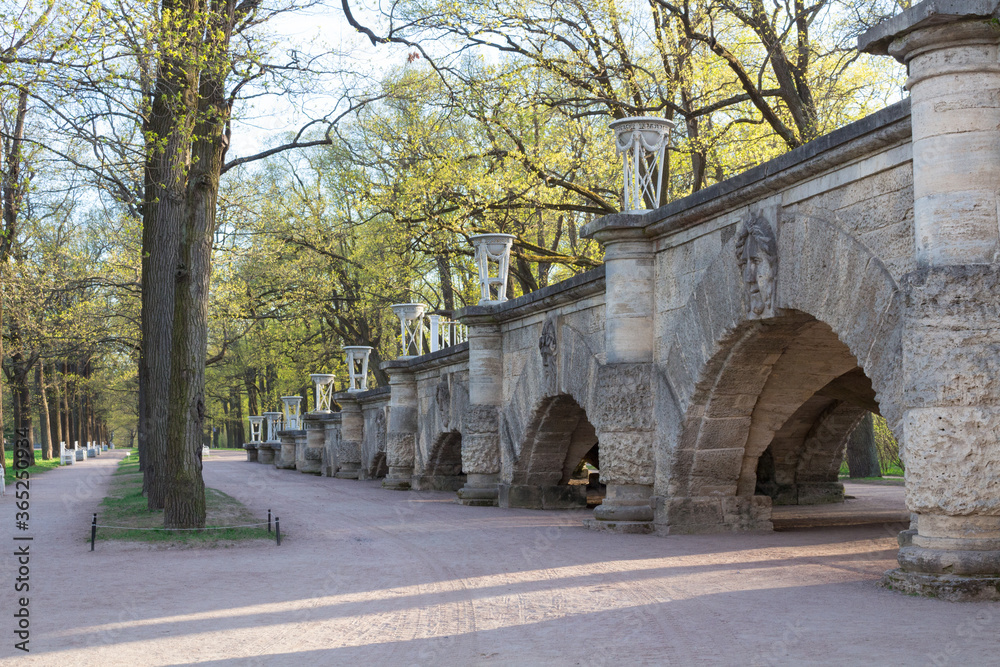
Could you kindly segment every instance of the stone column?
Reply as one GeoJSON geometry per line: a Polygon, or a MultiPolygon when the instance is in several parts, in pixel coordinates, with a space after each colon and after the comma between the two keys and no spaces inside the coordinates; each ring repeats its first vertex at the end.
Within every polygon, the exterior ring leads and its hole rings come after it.
{"type": "Polygon", "coordinates": [[[248,442],[244,444],[244,449],[246,450],[247,458],[247,462],[257,462],[258,458],[257,443],[248,442]]]}
{"type": "Polygon", "coordinates": [[[894,589],[952,599],[1000,599],[1000,359],[996,358],[1000,343],[1000,274],[998,270],[998,194],[1000,183],[1000,29],[997,25],[998,2],[953,1],[921,3],[861,36],[859,47],[874,53],[889,53],[908,66],[913,138],[914,226],[918,270],[900,280],[906,306],[903,339],[903,438],[908,508],[917,515],[916,529],[900,536],[899,569],[887,573],[885,582],[894,589]]]}
{"type": "Polygon", "coordinates": [[[277,433],[280,443],[280,458],[276,451],[274,466],[277,468],[282,469],[295,469],[296,465],[296,440],[300,435],[304,436],[306,432],[297,430],[282,430],[277,433]]]}
{"type": "Polygon", "coordinates": [[[361,465],[361,449],[364,427],[364,419],[359,403],[351,394],[341,393],[336,396],[337,401],[341,406],[341,418],[339,446],[336,453],[339,468],[333,476],[340,479],[358,479],[361,465]]]}
{"type": "Polygon", "coordinates": [[[310,412],[303,416],[304,433],[300,442],[296,442],[296,469],[300,472],[310,474],[321,474],[321,470],[325,440],[325,421],[330,413],[320,413],[310,412]]]}
{"type": "Polygon", "coordinates": [[[466,476],[465,485],[457,492],[460,504],[474,506],[493,506],[497,505],[500,467],[499,409],[502,401],[503,361],[502,339],[499,325],[484,306],[465,311],[482,311],[478,315],[462,316],[463,323],[469,325],[469,406],[465,416],[462,437],[462,469],[466,476]]]}
{"type": "Polygon", "coordinates": [[[321,467],[321,475],[329,477],[333,477],[339,469],[339,463],[338,456],[341,426],[341,413],[332,413],[323,421],[323,451],[321,467]]]}
{"type": "Polygon", "coordinates": [[[382,484],[383,488],[398,490],[410,490],[414,464],[414,449],[418,426],[417,386],[415,375],[402,369],[400,361],[384,363],[382,367],[389,373],[391,393],[386,444],[386,457],[388,468],[388,473],[382,484]]]}
{"type": "MultiPolygon", "coordinates": [[[[594,511],[594,518],[584,524],[593,529],[632,533],[647,533],[653,531],[653,469],[652,442],[653,438],[651,377],[654,343],[654,288],[655,278],[654,247],[641,228],[612,224],[605,227],[593,236],[605,246],[606,309],[605,314],[606,364],[601,370],[598,402],[601,414],[596,415],[600,454],[600,480],[607,486],[606,498],[594,511]]],[[[623,223],[630,220],[630,216],[622,216],[623,223]]]]}

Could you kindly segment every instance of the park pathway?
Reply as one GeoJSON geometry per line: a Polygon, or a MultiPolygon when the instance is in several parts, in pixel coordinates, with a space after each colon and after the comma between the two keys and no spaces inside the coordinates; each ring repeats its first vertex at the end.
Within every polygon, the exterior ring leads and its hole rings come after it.
{"type": "MultiPolygon", "coordinates": [[[[821,528],[762,534],[659,537],[596,533],[580,527],[581,511],[551,512],[458,506],[451,493],[386,491],[378,483],[321,478],[245,462],[241,453],[221,453],[207,458],[206,483],[239,498],[262,518],[270,507],[280,519],[286,539],[280,548],[266,541],[211,549],[186,549],[100,543],[93,554],[85,541],[89,516],[97,507],[117,458],[116,454],[41,475],[32,484],[31,653],[15,651],[11,609],[15,609],[13,549],[6,549],[2,563],[3,637],[0,659],[4,664],[47,665],[468,665],[472,664],[563,665],[672,664],[682,665],[995,664],[1000,647],[1000,604],[957,604],[903,596],[876,587],[880,575],[895,564],[897,523],[821,528]]],[[[0,502],[0,538],[13,545],[15,508],[10,494],[0,502]]]]}

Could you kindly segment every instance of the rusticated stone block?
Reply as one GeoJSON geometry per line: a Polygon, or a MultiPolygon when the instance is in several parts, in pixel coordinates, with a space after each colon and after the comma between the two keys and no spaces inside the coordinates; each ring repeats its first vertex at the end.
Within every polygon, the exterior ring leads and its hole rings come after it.
{"type": "Polygon", "coordinates": [[[470,433],[464,436],[462,442],[462,468],[465,473],[490,474],[500,472],[499,434],[470,433]]]}
{"type": "Polygon", "coordinates": [[[654,469],[652,448],[653,436],[652,432],[602,432],[598,434],[600,446],[600,478],[606,484],[633,484],[652,485],[654,469]]]}
{"type": "Polygon", "coordinates": [[[976,407],[927,408],[907,411],[904,422],[907,485],[906,489],[907,507],[916,513],[962,515],[1000,515],[1000,407],[976,407]]]}
{"type": "Polygon", "coordinates": [[[470,435],[475,434],[499,434],[499,413],[496,406],[488,405],[470,405],[465,413],[464,424],[465,433],[470,435]]]}
{"type": "Polygon", "coordinates": [[[638,363],[618,363],[601,366],[598,373],[598,383],[593,420],[602,430],[618,432],[647,431],[653,427],[652,393],[652,368],[650,364],[638,363]]]}
{"type": "Polygon", "coordinates": [[[387,434],[386,447],[386,454],[387,462],[390,467],[412,467],[414,462],[414,445],[415,437],[413,433],[407,433],[391,432],[387,434]]]}

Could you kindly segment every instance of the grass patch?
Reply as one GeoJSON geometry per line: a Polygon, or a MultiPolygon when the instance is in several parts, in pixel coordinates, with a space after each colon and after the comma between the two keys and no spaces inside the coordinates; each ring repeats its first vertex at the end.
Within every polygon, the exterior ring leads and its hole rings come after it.
{"type": "MultiPolygon", "coordinates": [[[[36,449],[36,464],[26,468],[31,478],[46,471],[59,467],[59,461],[58,456],[48,460],[42,460],[40,452],[36,449]]],[[[4,450],[4,477],[6,485],[11,485],[14,479],[14,468],[13,464],[14,458],[14,452],[4,450]]]]}
{"type": "MultiPolygon", "coordinates": [[[[882,473],[884,477],[904,477],[904,469],[895,463],[889,463],[882,466],[882,473]]],[[[839,477],[844,478],[849,477],[849,470],[846,460],[841,463],[839,473],[839,477]]],[[[869,478],[872,479],[879,479],[877,478],[869,478]]]]}
{"type": "MultiPolygon", "coordinates": [[[[147,511],[147,500],[142,494],[142,475],[137,457],[131,456],[122,461],[114,474],[108,496],[103,500],[98,515],[98,524],[120,526],[125,528],[98,528],[97,534],[98,540],[112,540],[206,546],[222,546],[226,543],[261,539],[274,540],[273,534],[268,533],[266,526],[245,528],[232,528],[197,531],[170,531],[163,529],[163,511],[147,511]],[[141,528],[151,530],[129,530],[126,528],[141,528]]],[[[206,488],[206,503],[207,507],[206,526],[227,526],[262,522],[261,518],[254,516],[247,508],[234,498],[216,489],[206,488]]]]}

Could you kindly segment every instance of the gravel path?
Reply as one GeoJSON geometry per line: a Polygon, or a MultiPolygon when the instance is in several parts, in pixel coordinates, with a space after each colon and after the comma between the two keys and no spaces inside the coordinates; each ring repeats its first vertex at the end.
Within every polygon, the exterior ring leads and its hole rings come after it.
{"type": "Polygon", "coordinates": [[[996,664],[1000,658],[1000,603],[958,604],[903,596],[875,586],[883,571],[895,565],[897,523],[800,529],[766,534],[658,537],[612,535],[582,529],[583,511],[550,512],[457,506],[451,493],[386,491],[376,482],[326,479],[244,462],[240,453],[215,454],[206,461],[206,483],[235,496],[263,517],[269,507],[280,517],[286,539],[281,547],[265,542],[213,549],[169,549],[99,542],[95,553],[88,552],[88,525],[120,455],[111,454],[48,473],[31,482],[31,530],[15,531],[12,488],[0,502],[0,538],[12,546],[14,534],[31,535],[30,654],[14,650],[16,561],[5,547],[0,576],[4,614],[0,662],[30,665],[340,665],[512,664],[584,665],[659,664],[695,665],[996,664]]]}

